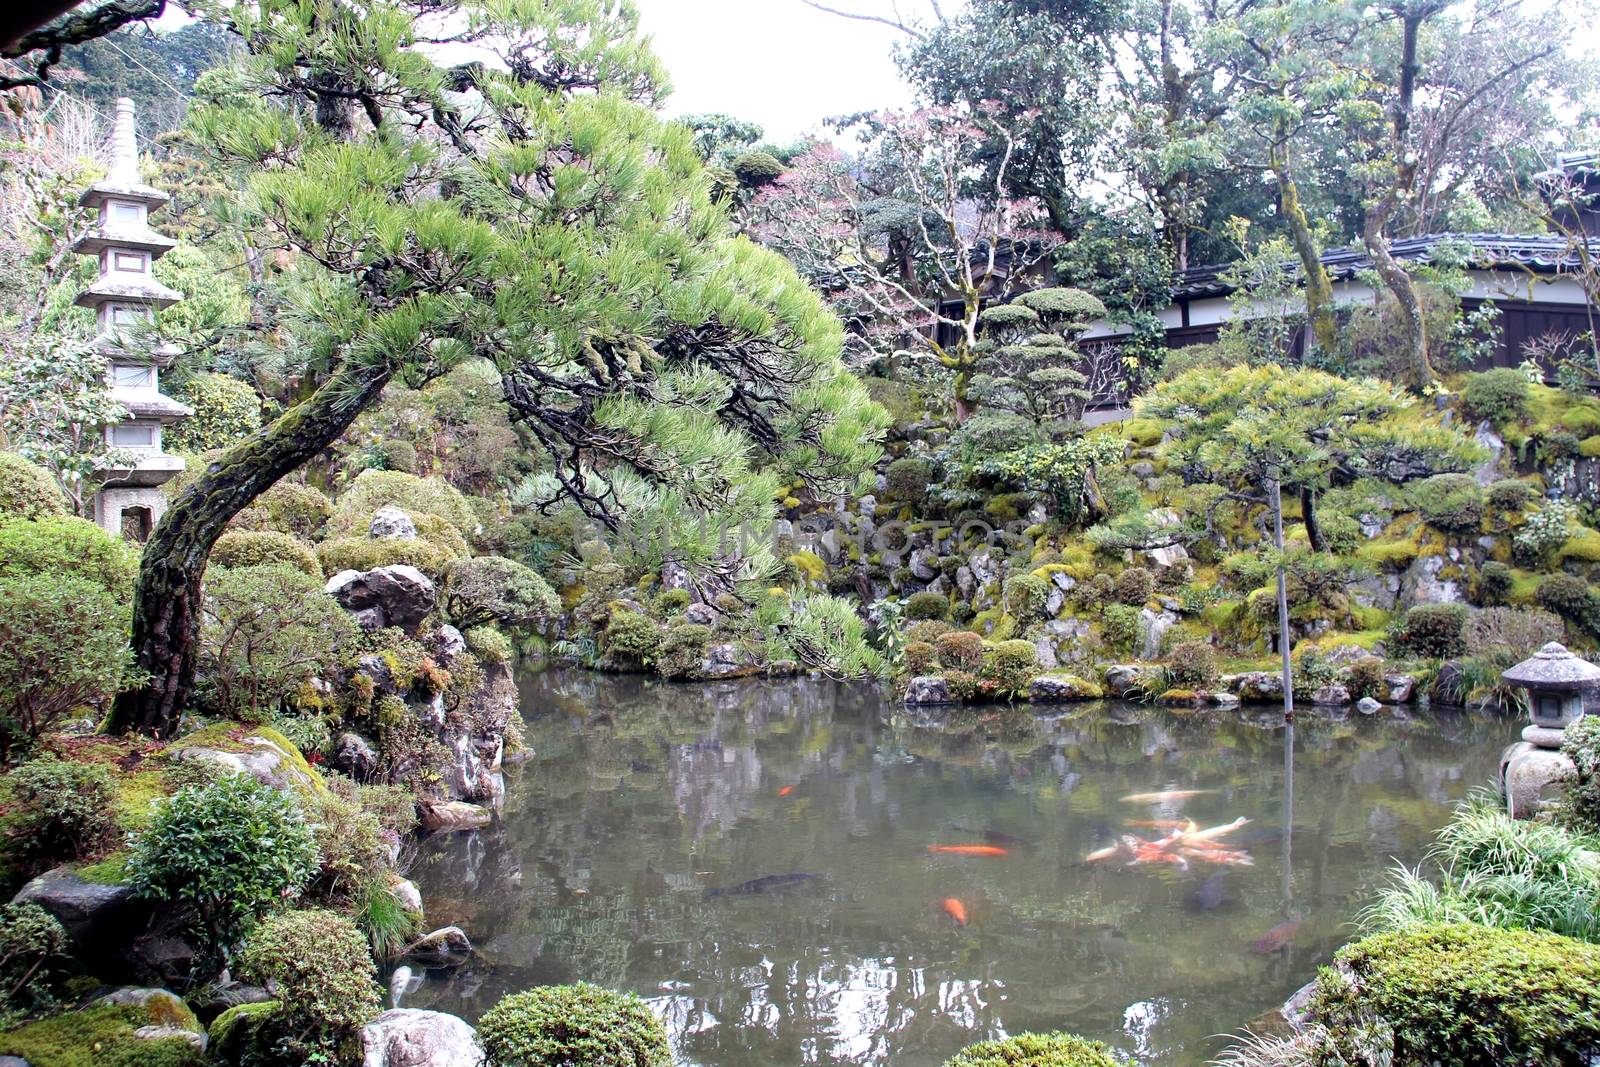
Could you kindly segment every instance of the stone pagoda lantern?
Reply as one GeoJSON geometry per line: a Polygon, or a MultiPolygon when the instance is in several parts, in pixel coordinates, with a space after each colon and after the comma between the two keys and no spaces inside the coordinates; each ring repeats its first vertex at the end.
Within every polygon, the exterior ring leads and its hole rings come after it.
{"type": "Polygon", "coordinates": [[[131,327],[151,320],[156,311],[176,303],[184,295],[155,281],[152,264],[177,243],[149,227],[149,214],[166,203],[169,196],[143,182],[139,174],[133,102],[125,97],[117,101],[108,176],[82,193],[80,203],[98,214],[89,230],[75,240],[72,250],[99,259],[100,275],[76,300],[77,305],[95,310],[99,330],[93,344],[107,356],[109,385],[117,402],[129,412],[123,421],[103,428],[109,454],[99,465],[104,480],[94,499],[95,522],[108,532],[143,542],[164,513],[167,499],[160,486],[185,469],[183,459],[162,452],[162,427],[192,415],[192,409],[159,392],[159,374],[179,351],[175,347],[137,342],[128,334],[131,327]]]}
{"type": "Polygon", "coordinates": [[[1560,751],[1565,729],[1584,715],[1584,693],[1600,687],[1600,668],[1572,654],[1562,645],[1553,641],[1525,660],[1504,671],[1501,677],[1508,683],[1529,691],[1532,723],[1522,731],[1523,740],[1509,746],[1501,756],[1500,785],[1512,818],[1530,818],[1544,808],[1544,789],[1575,774],[1573,762],[1560,751]]]}

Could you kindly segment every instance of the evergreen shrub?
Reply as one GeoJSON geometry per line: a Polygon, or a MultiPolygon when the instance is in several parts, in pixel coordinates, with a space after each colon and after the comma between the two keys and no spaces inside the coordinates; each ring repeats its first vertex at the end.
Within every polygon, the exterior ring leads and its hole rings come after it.
{"type": "Polygon", "coordinates": [[[980,1042],[966,1047],[945,1063],[943,1067],[1126,1067],[1125,1061],[1115,1056],[1107,1046],[1069,1034],[1057,1033],[1024,1033],[1003,1039],[980,1042]]]}
{"type": "Polygon", "coordinates": [[[542,987],[504,997],[478,1020],[478,1039],[485,1052],[485,1067],[671,1067],[673,1057],[663,1027],[640,998],[582,982],[572,985],[542,987]]]}
{"type": "Polygon", "coordinates": [[[1335,1062],[1368,1062],[1361,1047],[1377,1052],[1383,1062],[1461,1067],[1502,1067],[1507,1064],[1581,1063],[1600,1052],[1600,947],[1556,934],[1464,924],[1416,926],[1369,937],[1339,951],[1333,968],[1321,972],[1311,1004],[1311,1018],[1325,1026],[1349,1059],[1335,1062]]]}
{"type": "Polygon", "coordinates": [[[1411,488],[1410,495],[1415,507],[1427,522],[1438,529],[1455,532],[1476,530],[1483,520],[1484,492],[1471,475],[1454,473],[1434,475],[1419,482],[1411,488]]]}
{"type": "Polygon", "coordinates": [[[95,856],[118,837],[119,827],[117,816],[118,789],[111,771],[103,765],[68,761],[48,757],[25,762],[4,779],[14,810],[12,830],[25,855],[46,864],[95,856]]]}
{"type": "Polygon", "coordinates": [[[941,665],[952,670],[975,672],[982,666],[986,651],[983,639],[979,634],[968,631],[955,631],[939,635],[935,642],[936,654],[941,665]]]}
{"type": "Polygon", "coordinates": [[[1513,368],[1497,368],[1468,375],[1463,385],[1461,399],[1464,410],[1475,419],[1485,419],[1498,426],[1525,419],[1528,415],[1531,393],[1529,382],[1522,372],[1513,368]]]}
{"type": "Polygon", "coordinates": [[[906,601],[904,612],[906,618],[914,621],[943,620],[948,618],[950,605],[947,597],[942,593],[924,591],[913,594],[906,601]]]}
{"type": "Polygon", "coordinates": [[[66,514],[65,498],[47,470],[14,453],[0,451],[0,520],[7,518],[39,519],[66,514]]]}
{"type": "Polygon", "coordinates": [[[1397,655],[1445,659],[1463,655],[1466,651],[1464,632],[1469,610],[1461,604],[1419,604],[1409,609],[1390,633],[1391,646],[1397,655]]]}
{"type": "Polygon", "coordinates": [[[272,563],[287,564],[313,577],[322,577],[322,567],[313,548],[292,535],[275,531],[261,531],[238,529],[230,529],[221,535],[213,547],[208,563],[219,567],[233,568],[272,563]]]}

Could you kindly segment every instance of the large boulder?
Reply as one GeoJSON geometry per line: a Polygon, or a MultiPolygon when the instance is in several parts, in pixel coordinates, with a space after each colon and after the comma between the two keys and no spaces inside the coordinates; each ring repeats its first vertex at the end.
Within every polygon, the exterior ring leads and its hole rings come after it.
{"type": "Polygon", "coordinates": [[[1104,687],[1107,694],[1114,697],[1121,698],[1137,691],[1147,690],[1156,678],[1156,669],[1138,664],[1118,664],[1107,667],[1104,676],[1104,687]]]}
{"type": "Polygon", "coordinates": [[[226,773],[251,775],[264,784],[276,789],[311,789],[315,787],[314,774],[299,753],[287,741],[252,733],[229,743],[236,746],[225,749],[199,744],[179,748],[174,755],[176,759],[210,764],[226,773]]]}
{"type": "Polygon", "coordinates": [[[904,703],[908,705],[934,705],[959,703],[952,695],[945,679],[935,675],[913,677],[909,683],[904,698],[904,703]]]}
{"type": "Polygon", "coordinates": [[[369,632],[392,626],[414,634],[419,624],[435,608],[437,593],[431,580],[413,566],[396,564],[365,571],[345,570],[331,577],[326,586],[327,593],[355,616],[358,623],[369,632]]]}
{"type": "Polygon", "coordinates": [[[429,832],[471,830],[487,826],[492,820],[492,814],[490,810],[482,806],[462,801],[439,801],[435,802],[425,802],[419,805],[419,824],[422,829],[429,832]]]}
{"type": "Polygon", "coordinates": [[[409,515],[404,511],[391,505],[387,505],[376,511],[369,527],[369,536],[374,539],[412,541],[417,539],[418,535],[415,525],[409,515]]]}
{"type": "Polygon", "coordinates": [[[106,939],[125,929],[143,909],[129,886],[92,883],[84,880],[68,867],[58,867],[38,876],[26,883],[13,899],[15,903],[35,903],[59,920],[77,949],[93,949],[104,944],[106,939]]]}
{"type": "Polygon", "coordinates": [[[472,957],[475,948],[465,932],[458,926],[448,926],[423,935],[405,949],[404,957],[432,966],[457,966],[472,957]]]}
{"type": "Polygon", "coordinates": [[[474,1029],[459,1017],[443,1013],[416,1009],[392,1009],[380,1015],[361,1029],[363,1053],[362,1067],[479,1067],[484,1055],[476,1042],[474,1029]]]}
{"type": "Polygon", "coordinates": [[[1247,703],[1261,703],[1280,702],[1283,697],[1282,675],[1278,672],[1264,671],[1256,671],[1239,674],[1228,680],[1228,688],[1247,703]]]}
{"type": "Polygon", "coordinates": [[[1031,683],[1029,689],[1029,700],[1035,703],[1060,703],[1100,699],[1104,696],[1102,688],[1074,675],[1053,674],[1037,677],[1031,683]]]}

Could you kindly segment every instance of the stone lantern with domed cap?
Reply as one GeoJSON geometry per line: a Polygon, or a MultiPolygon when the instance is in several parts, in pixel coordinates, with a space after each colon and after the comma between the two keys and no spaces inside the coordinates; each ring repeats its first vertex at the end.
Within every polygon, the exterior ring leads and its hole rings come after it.
{"type": "Polygon", "coordinates": [[[108,454],[99,464],[103,480],[95,499],[95,521],[108,532],[143,541],[161,517],[167,504],[161,485],[185,469],[183,460],[162,451],[162,428],[193,414],[189,407],[159,392],[159,374],[178,352],[173,346],[136,341],[133,329],[184,296],[154,279],[153,263],[177,243],[149,227],[149,215],[168,201],[168,195],[145,183],[139,175],[133,101],[119,98],[112,135],[109,173],[82,193],[79,203],[95,212],[93,225],[73,242],[73,251],[97,257],[101,274],[74,302],[96,312],[98,330],[93,345],[107,357],[109,383],[114,399],[129,413],[122,421],[104,428],[108,454]]]}
{"type": "Polygon", "coordinates": [[[1523,729],[1522,740],[1508,747],[1502,755],[1500,766],[1500,786],[1510,814],[1516,818],[1532,817],[1544,807],[1546,788],[1575,774],[1573,762],[1560,751],[1566,728],[1584,715],[1584,693],[1600,687],[1600,668],[1580,658],[1558,643],[1550,642],[1533,655],[1501,673],[1504,681],[1528,692],[1532,723],[1523,729]]]}

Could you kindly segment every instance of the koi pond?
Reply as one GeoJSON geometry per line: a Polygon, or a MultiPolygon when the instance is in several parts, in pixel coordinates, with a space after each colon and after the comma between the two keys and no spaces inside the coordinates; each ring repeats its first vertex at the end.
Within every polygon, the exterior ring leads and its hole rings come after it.
{"type": "Polygon", "coordinates": [[[1459,712],[1386,709],[1375,716],[1303,714],[1291,732],[1271,708],[1190,719],[1126,703],[1075,704],[1048,715],[1004,707],[909,713],[871,688],[811,679],[683,685],[553,670],[520,678],[529,760],[511,771],[502,818],[490,830],[425,839],[413,870],[432,916],[467,928],[481,956],[456,972],[433,971],[405,1003],[476,1017],[504,993],[540,984],[585,980],[642,994],[665,1020],[679,1063],[724,1067],[849,1063],[933,1067],[970,1041],[1028,1030],[1066,1029],[1105,1041],[1145,1064],[1200,1064],[1226,1044],[1219,1037],[1280,1006],[1352,932],[1351,923],[1396,863],[1417,864],[1455,803],[1486,782],[1519,723],[1459,712]]]}

